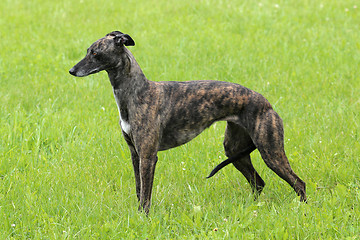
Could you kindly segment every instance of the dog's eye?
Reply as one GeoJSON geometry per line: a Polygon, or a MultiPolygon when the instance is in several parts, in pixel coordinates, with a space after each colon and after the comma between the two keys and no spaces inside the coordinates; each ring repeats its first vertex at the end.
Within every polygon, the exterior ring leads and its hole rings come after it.
{"type": "Polygon", "coordinates": [[[97,52],[93,52],[92,55],[95,56],[97,55],[97,52]]]}

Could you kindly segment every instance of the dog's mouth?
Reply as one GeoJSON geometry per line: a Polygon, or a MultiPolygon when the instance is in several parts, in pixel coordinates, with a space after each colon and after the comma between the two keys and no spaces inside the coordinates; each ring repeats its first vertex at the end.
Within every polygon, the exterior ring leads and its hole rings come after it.
{"type": "Polygon", "coordinates": [[[74,76],[79,77],[83,77],[93,74],[97,73],[101,70],[98,68],[94,69],[89,71],[90,72],[86,72],[81,70],[78,71],[73,68],[69,70],[69,73],[74,76]]]}
{"type": "Polygon", "coordinates": [[[91,70],[88,74],[88,75],[97,73],[101,70],[97,68],[93,70],[91,70]]]}

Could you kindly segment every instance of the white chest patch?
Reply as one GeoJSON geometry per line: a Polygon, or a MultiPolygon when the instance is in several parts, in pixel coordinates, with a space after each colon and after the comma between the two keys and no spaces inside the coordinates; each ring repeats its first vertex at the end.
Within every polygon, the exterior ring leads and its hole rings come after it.
{"type": "Polygon", "coordinates": [[[131,131],[131,127],[129,123],[127,121],[123,120],[121,116],[120,103],[116,95],[115,91],[114,90],[114,95],[118,108],[120,120],[120,125],[122,130],[127,134],[129,134],[131,131]]]}

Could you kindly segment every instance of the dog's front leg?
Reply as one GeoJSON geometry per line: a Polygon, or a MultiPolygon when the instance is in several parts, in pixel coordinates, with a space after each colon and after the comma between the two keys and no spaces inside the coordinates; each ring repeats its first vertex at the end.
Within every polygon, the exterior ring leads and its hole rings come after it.
{"type": "Polygon", "coordinates": [[[151,203],[151,197],[153,184],[155,169],[156,164],[158,159],[156,153],[155,154],[146,156],[140,156],[140,178],[141,182],[140,193],[140,204],[139,208],[140,212],[142,209],[148,215],[151,203]]]}
{"type": "Polygon", "coordinates": [[[126,141],[130,150],[135,175],[136,187],[136,191],[138,199],[140,203],[139,207],[139,211],[143,211],[148,215],[151,203],[151,196],[154,177],[156,162],[157,164],[157,154],[156,147],[151,148],[149,142],[145,138],[141,139],[144,140],[137,144],[138,148],[136,148],[134,144],[129,135],[123,132],[124,138],[126,141]]]}
{"type": "Polygon", "coordinates": [[[140,191],[141,185],[140,174],[140,170],[139,166],[140,160],[139,156],[135,148],[135,147],[130,138],[124,131],[123,134],[124,138],[128,145],[129,149],[131,153],[131,157],[134,171],[136,187],[136,192],[138,200],[139,202],[140,200],[140,191]]]}

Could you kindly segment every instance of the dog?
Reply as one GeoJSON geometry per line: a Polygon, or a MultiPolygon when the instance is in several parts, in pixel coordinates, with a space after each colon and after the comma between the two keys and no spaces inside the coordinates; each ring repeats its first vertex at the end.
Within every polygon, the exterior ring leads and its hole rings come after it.
{"type": "Polygon", "coordinates": [[[284,133],[282,120],[265,97],[256,92],[238,84],[211,80],[177,82],[173,81],[159,82],[148,81],[132,54],[125,46],[135,46],[134,40],[130,36],[119,31],[114,31],[93,43],[87,50],[87,55],[68,72],[77,77],[84,77],[104,70],[108,73],[119,112],[120,124],[124,138],[130,150],[132,162],[135,174],[136,190],[140,210],[148,214],[150,209],[152,189],[156,164],[158,159],[157,152],[176,147],[189,142],[216,121],[227,121],[223,145],[227,159],[218,165],[207,178],[212,176],[223,167],[231,163],[242,173],[250,184],[255,197],[259,195],[266,184],[253,167],[250,156],[251,152],[257,148],[266,165],[291,186],[300,197],[300,201],[306,201],[305,182],[298,177],[291,168],[284,150],[284,133]]]}

